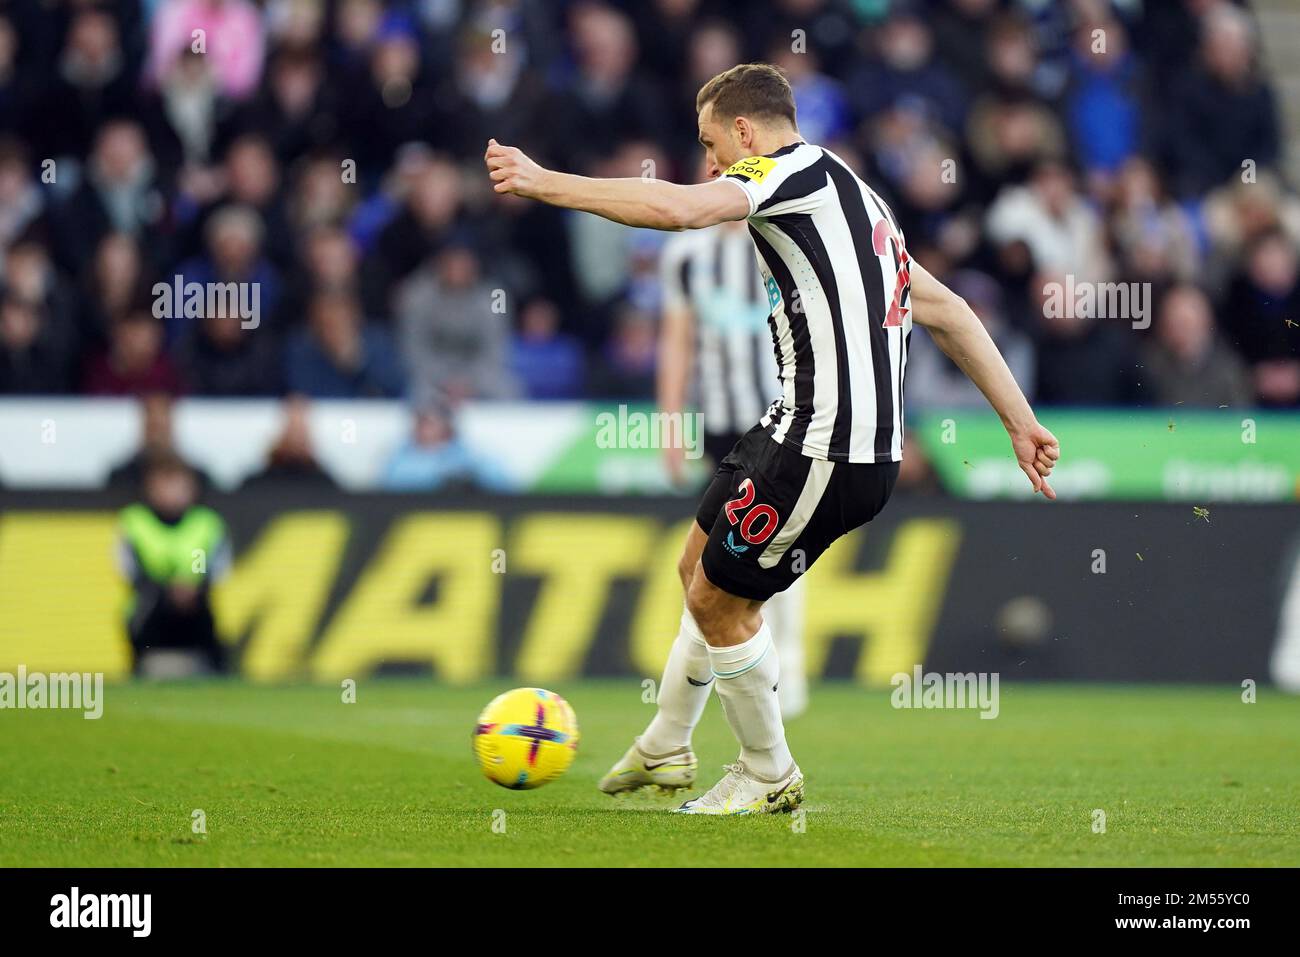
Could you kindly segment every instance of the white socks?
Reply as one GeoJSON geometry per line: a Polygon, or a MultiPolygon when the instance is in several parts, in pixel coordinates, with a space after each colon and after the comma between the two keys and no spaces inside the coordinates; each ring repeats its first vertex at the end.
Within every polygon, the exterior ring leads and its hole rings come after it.
{"type": "Polygon", "coordinates": [[[738,646],[710,648],[688,610],[683,610],[678,636],[672,646],[658,692],[658,711],[638,741],[638,749],[648,757],[664,757],[689,747],[692,733],[702,714],[715,680],[728,722],[741,745],[741,760],[747,769],[758,778],[775,782],[786,776],[794,762],[787,745],[776,690],[781,670],[769,625],[765,621],[753,637],[738,646]]]}
{"type": "Polygon", "coordinates": [[[747,770],[760,779],[773,782],[780,780],[791,770],[793,759],[786,743],[776,689],[780,672],[777,654],[773,648],[771,630],[766,621],[751,639],[739,645],[724,647],[708,647],[707,652],[727,719],[741,746],[741,760],[747,770]]]}
{"type": "Polygon", "coordinates": [[[708,648],[698,626],[688,611],[683,609],[679,634],[672,646],[658,692],[658,711],[639,740],[638,749],[649,757],[666,756],[689,746],[692,733],[702,714],[712,687],[713,676],[711,671],[708,648]]]}

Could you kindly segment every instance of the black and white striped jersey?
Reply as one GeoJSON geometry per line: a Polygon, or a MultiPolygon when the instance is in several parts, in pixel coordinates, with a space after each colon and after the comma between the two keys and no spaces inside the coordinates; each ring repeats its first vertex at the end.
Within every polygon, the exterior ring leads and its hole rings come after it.
{"type": "Polygon", "coordinates": [[[901,231],[889,207],[832,152],[800,141],[766,156],[747,157],[726,170],[723,177],[743,188],[750,202],[749,230],[757,251],[768,298],[769,318],[783,393],[760,420],[774,439],[812,458],[838,462],[869,463],[901,460],[903,433],[903,377],[911,328],[909,260],[901,231]]]}
{"type": "Polygon", "coordinates": [[[673,235],[663,247],[660,266],[665,308],[687,308],[692,315],[695,337],[695,387],[704,430],[711,435],[734,435],[746,432],[756,424],[778,390],[778,372],[768,320],[770,309],[765,285],[748,231],[739,222],[673,235]]]}

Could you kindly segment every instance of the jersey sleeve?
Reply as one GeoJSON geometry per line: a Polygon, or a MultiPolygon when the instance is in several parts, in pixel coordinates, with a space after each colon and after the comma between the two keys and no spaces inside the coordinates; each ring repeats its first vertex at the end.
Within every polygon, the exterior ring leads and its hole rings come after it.
{"type": "Polygon", "coordinates": [[[750,218],[767,216],[790,212],[810,212],[823,202],[826,176],[819,163],[808,163],[812,157],[802,149],[782,156],[754,156],[745,158],[732,165],[723,174],[724,178],[734,182],[744,190],[750,202],[750,218]]]}

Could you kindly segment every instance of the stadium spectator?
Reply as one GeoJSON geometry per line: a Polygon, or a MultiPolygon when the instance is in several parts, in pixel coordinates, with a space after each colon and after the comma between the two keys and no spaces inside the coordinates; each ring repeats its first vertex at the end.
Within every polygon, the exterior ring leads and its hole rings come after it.
{"type": "MultiPolygon", "coordinates": [[[[349,232],[364,254],[372,252],[380,235],[405,209],[411,195],[437,156],[426,143],[414,142],[399,146],[393,167],[382,177],[373,193],[358,203],[351,216],[348,225],[349,232]]],[[[454,188],[449,195],[454,199],[454,188]]]]}
{"type": "Polygon", "coordinates": [[[1253,392],[1248,371],[1239,357],[1232,353],[1220,339],[1215,327],[1212,305],[1205,293],[1194,285],[1184,284],[1171,288],[1162,301],[1155,327],[1155,339],[1146,350],[1145,365],[1154,387],[1154,400],[1159,404],[1214,408],[1224,406],[1239,408],[1251,403],[1253,392]]]}
{"type": "Polygon", "coordinates": [[[265,4],[268,45],[274,44],[278,48],[300,49],[320,43],[324,35],[327,17],[332,11],[325,5],[307,0],[270,0],[265,4]]]}
{"type": "MultiPolygon", "coordinates": [[[[139,400],[138,405],[141,417],[141,441],[139,450],[129,458],[112,469],[108,478],[108,486],[115,488],[128,488],[134,493],[143,483],[147,465],[152,459],[167,456],[181,456],[175,439],[174,418],[175,399],[167,393],[156,392],[143,395],[139,400]]],[[[206,474],[192,463],[186,462],[202,488],[211,488],[211,481],[206,474]]]]}
{"type": "Polygon", "coordinates": [[[285,205],[281,172],[276,156],[265,138],[257,134],[246,134],[235,140],[224,155],[223,176],[226,186],[219,209],[229,204],[253,211],[261,222],[263,235],[262,249],[269,260],[278,268],[284,268],[291,260],[293,243],[285,205]]]}
{"type": "Polygon", "coordinates": [[[237,316],[228,316],[219,310],[200,319],[180,347],[180,364],[191,392],[198,396],[254,397],[280,395],[283,390],[282,368],[271,329],[251,328],[237,316]]]}
{"type": "Polygon", "coordinates": [[[1000,247],[1005,258],[1017,243],[1024,243],[1036,269],[1071,274],[1086,281],[1105,282],[1111,271],[1099,217],[1078,191],[1072,173],[1064,163],[1045,160],[1038,165],[1028,185],[1007,187],[996,198],[987,214],[986,227],[991,241],[1000,247]]]}
{"type": "Polygon", "coordinates": [[[147,74],[155,83],[167,74],[173,62],[187,51],[201,52],[211,60],[220,89],[225,96],[238,100],[251,96],[257,87],[261,76],[265,39],[262,15],[249,0],[171,0],[159,6],[152,23],[147,74]],[[203,45],[201,50],[194,45],[200,41],[203,45]]]}
{"type": "Polygon", "coordinates": [[[38,100],[37,84],[19,68],[21,45],[20,37],[6,11],[0,11],[0,129],[21,130],[29,128],[33,106],[38,100]]]}
{"type": "Polygon", "coordinates": [[[566,211],[506,195],[486,223],[475,222],[474,234],[481,249],[492,251],[491,261],[494,274],[520,298],[543,296],[553,299],[561,309],[563,325],[571,331],[582,330],[590,334],[587,340],[603,338],[604,329],[599,319],[592,316],[599,313],[600,304],[590,305],[579,295],[574,263],[574,237],[570,235],[566,211]]]}
{"type": "Polygon", "coordinates": [[[1074,154],[1087,175],[1093,194],[1105,196],[1122,165],[1136,155],[1141,145],[1146,91],[1140,65],[1130,50],[1127,33],[1122,23],[1114,17],[1106,16],[1080,22],[1074,32],[1064,106],[1074,154]]]}
{"type": "Polygon", "coordinates": [[[310,46],[287,45],[275,52],[269,67],[265,85],[255,99],[236,108],[225,119],[219,132],[228,137],[256,134],[266,136],[279,162],[283,166],[319,150],[335,146],[342,131],[334,89],[325,80],[325,67],[318,50],[310,46]]]}
{"type": "Polygon", "coordinates": [[[131,119],[108,120],[98,131],[93,150],[79,188],[56,212],[56,227],[60,264],[72,272],[88,261],[106,233],[117,231],[142,239],[147,235],[151,248],[160,258],[167,255],[168,228],[164,221],[166,209],[162,189],[140,125],[131,119]]]}
{"type": "MultiPolygon", "coordinates": [[[[961,87],[947,67],[934,56],[934,39],[930,26],[917,9],[904,5],[893,10],[875,34],[875,57],[861,57],[847,85],[858,115],[869,121],[880,113],[906,102],[912,110],[921,109],[948,130],[960,130],[964,126],[967,103],[961,87]]],[[[797,99],[802,130],[803,101],[797,99]]],[[[821,142],[817,137],[811,137],[809,142],[821,142]]]]}
{"type": "MultiPolygon", "coordinates": [[[[646,230],[630,230],[603,218],[586,216],[568,216],[564,220],[580,294],[587,303],[604,309],[626,292],[632,276],[633,260],[643,248],[646,241],[657,245],[663,242],[662,234],[646,230]]],[[[592,170],[594,176],[637,177],[668,167],[669,160],[661,148],[649,142],[629,141],[607,160],[600,163],[592,170]]]]}
{"type": "Polygon", "coordinates": [[[1279,177],[1274,173],[1261,171],[1253,183],[1236,179],[1208,194],[1201,208],[1201,216],[1209,247],[1205,275],[1216,291],[1226,289],[1236,270],[1250,249],[1266,234],[1279,230],[1296,246],[1300,246],[1300,198],[1286,191],[1279,177]]]}
{"type": "Polygon", "coordinates": [[[24,240],[11,246],[3,262],[3,288],[21,299],[39,306],[44,311],[47,323],[67,341],[70,351],[80,347],[75,294],[54,266],[44,245],[37,242],[24,240]]]}
{"type": "Polygon", "coordinates": [[[453,491],[479,487],[488,488],[504,487],[504,478],[492,464],[470,450],[456,435],[449,410],[444,406],[432,404],[420,408],[415,415],[411,438],[395,453],[386,466],[380,485],[391,491],[453,491]]]}
{"type": "Polygon", "coordinates": [[[82,390],[89,395],[112,396],[139,396],[153,392],[164,392],[175,395],[183,391],[182,380],[174,362],[164,350],[164,330],[162,322],[143,309],[126,313],[108,329],[108,346],[87,363],[82,382],[82,390]]]}
{"type": "Polygon", "coordinates": [[[1262,80],[1257,59],[1255,26],[1246,12],[1226,4],[1216,4],[1204,15],[1199,62],[1174,89],[1172,98],[1178,107],[1168,112],[1169,140],[1165,156],[1172,169],[1174,189],[1181,196],[1200,194],[1242,173],[1243,162],[1249,158],[1260,169],[1275,165],[1281,151],[1275,104],[1270,86],[1262,80]]]}
{"type": "Polygon", "coordinates": [[[102,346],[107,342],[109,329],[131,310],[150,300],[152,296],[153,280],[138,241],[128,233],[112,232],[105,235],[96,248],[93,259],[83,272],[79,290],[80,329],[89,342],[102,346]]]}
{"type": "MultiPolygon", "coordinates": [[[[873,13],[885,6],[879,3],[874,11],[862,5],[839,3],[832,0],[772,0],[766,4],[763,17],[745,17],[742,21],[750,32],[748,42],[751,48],[762,50],[774,36],[793,41],[796,37],[803,38],[809,47],[820,51],[825,64],[836,71],[836,78],[844,80],[843,72],[855,58],[855,44],[858,37],[858,23],[864,12],[873,13]]],[[[896,6],[906,0],[899,0],[889,6],[896,6]]]]}
{"type": "Polygon", "coordinates": [[[82,156],[92,143],[103,118],[131,113],[136,83],[122,45],[118,24],[111,12],[103,7],[86,5],[74,12],[45,93],[49,102],[58,104],[58,110],[43,111],[34,118],[42,125],[43,147],[53,156],[82,156]]]}
{"type": "MultiPolygon", "coordinates": [[[[669,77],[672,107],[678,115],[693,116],[698,90],[712,77],[744,60],[744,40],[737,26],[719,19],[708,19],[696,24],[687,41],[684,69],[661,75],[669,77]]],[[[678,126],[675,132],[673,151],[675,156],[692,157],[697,153],[697,130],[678,126]]],[[[683,175],[699,167],[697,155],[695,161],[683,167],[683,175]]],[[[652,55],[658,48],[658,44],[651,44],[646,53],[652,55]]]]}
{"type": "Polygon", "coordinates": [[[142,115],[153,155],[165,169],[207,164],[213,152],[219,123],[230,108],[221,98],[211,71],[211,60],[203,54],[188,50],[171,64],[157,91],[146,92],[142,115]]]}
{"type": "Polygon", "coordinates": [[[361,311],[361,304],[354,294],[346,291],[329,291],[316,294],[309,303],[309,326],[292,334],[285,350],[286,387],[291,392],[314,398],[397,398],[405,389],[400,362],[391,340],[384,329],[366,321],[361,311]]]}
{"type": "Polygon", "coordinates": [[[403,207],[380,232],[372,253],[377,269],[389,284],[403,279],[432,254],[438,251],[453,231],[460,211],[460,175],[454,164],[444,157],[437,156],[425,163],[409,184],[404,196],[403,207]]]}
{"type": "Polygon", "coordinates": [[[575,338],[561,331],[559,311],[553,301],[536,299],[527,303],[520,312],[517,329],[512,337],[510,351],[510,372],[521,383],[526,397],[539,400],[580,398],[584,385],[584,358],[580,344],[575,338]]]}
{"type": "Polygon", "coordinates": [[[1030,284],[1034,313],[1037,317],[1039,334],[1036,350],[1037,383],[1036,390],[1038,401],[1050,405],[1137,405],[1143,400],[1139,362],[1129,328],[1115,319],[1099,319],[1069,300],[1052,302],[1069,283],[1065,274],[1046,272],[1038,275],[1030,284]]]}
{"type": "Polygon", "coordinates": [[[924,114],[909,106],[901,104],[877,116],[870,136],[871,164],[877,172],[876,182],[893,197],[893,206],[910,248],[917,250],[947,245],[952,258],[964,258],[978,237],[978,222],[971,222],[967,211],[960,208],[962,193],[959,182],[965,170],[956,164],[957,145],[945,138],[947,134],[930,122],[924,114]],[[968,236],[963,242],[951,230],[956,223],[962,223],[968,236]]]}
{"type": "Polygon", "coordinates": [[[297,237],[320,227],[341,227],[349,222],[356,200],[356,189],[344,181],[345,159],[331,153],[320,153],[308,157],[298,166],[293,177],[292,194],[288,202],[288,223],[297,237]]]}
{"type": "Polygon", "coordinates": [[[433,101],[439,127],[445,130],[446,146],[459,155],[473,155],[492,137],[505,141],[531,140],[539,131],[539,120],[544,114],[547,91],[529,69],[529,42],[502,43],[495,31],[501,27],[494,17],[484,16],[482,23],[469,23],[462,32],[456,45],[453,66],[434,91],[433,101]]]}
{"type": "Polygon", "coordinates": [[[652,315],[626,304],[618,309],[615,316],[613,333],[596,366],[589,381],[592,395],[603,398],[624,399],[640,398],[653,393],[657,355],[657,327],[652,315]]]}
{"type": "MultiPolygon", "coordinates": [[[[636,21],[637,36],[658,38],[659,42],[648,44],[641,50],[640,63],[656,76],[674,78],[683,76],[688,70],[689,49],[693,40],[705,27],[701,22],[710,11],[700,0],[651,0],[651,2],[633,5],[630,12],[636,21]]],[[[720,71],[716,71],[703,77],[690,93],[693,103],[694,92],[706,80],[720,71]]],[[[725,69],[740,61],[739,56],[731,56],[720,69],[725,69]]]]}
{"type": "Polygon", "coordinates": [[[1187,282],[1197,277],[1201,269],[1200,250],[1195,226],[1187,212],[1165,196],[1157,171],[1147,159],[1135,157],[1126,162],[1119,172],[1115,185],[1111,227],[1118,261],[1130,280],[1167,284],[1175,280],[1187,282]]]}
{"type": "MultiPolygon", "coordinates": [[[[1002,291],[995,280],[984,274],[973,271],[960,271],[947,277],[950,288],[965,299],[982,322],[997,346],[1022,391],[1031,402],[1035,393],[1035,364],[1034,345],[1027,335],[1011,327],[1006,317],[1002,291]]],[[[978,389],[934,344],[926,333],[913,334],[908,353],[907,378],[909,390],[909,406],[918,409],[981,409],[987,403],[978,389]]]]}
{"type": "Polygon", "coordinates": [[[376,275],[371,261],[361,262],[356,244],[346,231],[336,226],[320,226],[307,233],[301,243],[301,261],[293,276],[282,307],[285,326],[299,323],[307,313],[310,300],[317,292],[340,291],[352,292],[359,297],[365,314],[376,316],[380,322],[387,319],[385,291],[382,286],[382,277],[376,275]]]}
{"type": "Polygon", "coordinates": [[[992,22],[986,36],[986,56],[990,77],[984,88],[997,96],[1009,98],[1032,98],[1045,102],[1050,99],[1050,91],[1042,75],[1042,55],[1033,24],[1016,10],[997,16],[992,22]]]}
{"type": "Polygon", "coordinates": [[[832,77],[822,72],[820,60],[814,51],[795,52],[788,41],[782,40],[771,49],[767,60],[785,71],[794,93],[799,119],[801,133],[809,142],[834,143],[848,132],[851,124],[851,114],[844,90],[840,83],[832,77]]]}
{"type": "Polygon", "coordinates": [[[1300,281],[1300,252],[1283,231],[1275,229],[1259,237],[1248,251],[1242,271],[1232,282],[1227,298],[1230,308],[1226,310],[1228,333],[1235,345],[1251,364],[1258,399],[1266,405],[1288,407],[1300,405],[1300,281]]]}
{"type": "MultiPolygon", "coordinates": [[[[247,300],[252,301],[251,289],[257,290],[258,320],[274,317],[280,300],[281,288],[279,272],[263,252],[264,233],[262,219],[256,211],[248,207],[231,205],[220,208],[207,220],[204,230],[205,248],[203,253],[180,264],[178,274],[187,285],[193,283],[208,289],[216,285],[234,284],[248,290],[247,300]]],[[[173,309],[167,320],[167,340],[173,344],[184,341],[194,319],[182,310],[173,309]]]]}
{"type": "Polygon", "coordinates": [[[265,467],[245,480],[239,490],[275,489],[289,482],[296,487],[309,486],[332,489],[337,487],[333,478],[321,465],[317,459],[310,424],[310,405],[303,396],[291,396],[284,404],[284,421],[280,434],[269,451],[265,467]]]}
{"type": "Polygon", "coordinates": [[[191,469],[180,457],[160,451],[149,458],[143,477],[142,500],[125,508],[119,515],[119,567],[133,592],[127,615],[126,629],[133,653],[133,672],[146,677],[178,677],[225,671],[226,657],[217,630],[210,599],[211,585],[229,572],[232,551],[224,520],[213,510],[197,503],[200,485],[191,469]]]}
{"type": "Polygon", "coordinates": [[[428,73],[423,67],[419,40],[413,22],[403,13],[390,11],[384,17],[375,35],[367,69],[340,91],[340,113],[350,132],[349,144],[362,175],[376,177],[391,164],[397,150],[402,144],[427,136],[434,123],[435,115],[428,73]]]}
{"type": "Polygon", "coordinates": [[[575,5],[569,14],[570,38],[574,51],[576,74],[546,109],[548,153],[561,168],[580,169],[587,167],[593,158],[610,155],[631,138],[645,138],[657,143],[665,142],[669,118],[661,107],[662,93],[655,82],[637,71],[638,40],[627,15],[605,4],[588,2],[575,5]]]}
{"type": "Polygon", "coordinates": [[[478,254],[464,239],[456,239],[399,287],[393,299],[403,355],[414,401],[421,405],[441,396],[456,401],[471,398],[509,398],[518,394],[518,388],[508,368],[509,321],[505,291],[496,288],[482,277],[478,254]]]}
{"type": "Polygon", "coordinates": [[[39,237],[48,242],[48,200],[29,168],[30,159],[20,140],[7,136],[0,140],[0,264],[2,264],[4,250],[19,239],[39,237]]]}
{"type": "Polygon", "coordinates": [[[990,33],[1001,6],[1000,0],[942,0],[930,14],[930,21],[937,53],[935,58],[952,70],[963,87],[969,90],[984,89],[990,85],[991,77],[989,61],[986,55],[990,33]]]}
{"type": "Polygon", "coordinates": [[[40,303],[25,299],[11,291],[0,295],[0,394],[15,395],[59,394],[69,390],[76,357],[75,346],[66,329],[53,322],[46,308],[40,303]]]}
{"type": "Polygon", "coordinates": [[[991,200],[1003,183],[1018,183],[1027,178],[1036,163],[1042,160],[1063,158],[1066,151],[1066,137],[1061,119],[1040,94],[1035,82],[1037,55],[1030,26],[1017,17],[1009,16],[994,20],[987,33],[987,59],[991,75],[991,81],[976,94],[965,133],[977,178],[971,185],[973,197],[984,203],[991,200]]]}

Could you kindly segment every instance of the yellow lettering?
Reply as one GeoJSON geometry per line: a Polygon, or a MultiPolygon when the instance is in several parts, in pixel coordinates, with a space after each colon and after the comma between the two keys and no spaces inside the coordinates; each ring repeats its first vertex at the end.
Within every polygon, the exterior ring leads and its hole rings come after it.
{"type": "Polygon", "coordinates": [[[213,608],[223,637],[235,640],[251,630],[241,661],[243,674],[257,681],[276,681],[298,676],[304,669],[304,654],[316,630],[337,571],[349,528],[347,519],[341,513],[324,511],[293,513],[271,522],[254,546],[242,553],[228,577],[213,589],[213,608]]]}
{"type": "Polygon", "coordinates": [[[912,519],[899,527],[891,543],[883,570],[862,573],[852,568],[857,551],[855,535],[827,550],[809,573],[806,609],[806,654],[810,675],[823,673],[832,639],[848,635],[870,637],[859,657],[856,675],[861,682],[874,686],[886,686],[895,673],[910,672],[914,665],[923,662],[960,538],[958,524],[946,519],[912,519]]]}
{"type": "Polygon", "coordinates": [[[11,671],[21,664],[34,671],[102,671],[109,680],[126,676],[131,670],[131,653],[124,623],[128,586],[112,562],[117,516],[100,512],[19,512],[0,517],[0,669],[11,671]]]}
{"type": "Polygon", "coordinates": [[[501,576],[492,573],[491,551],[499,545],[500,525],[490,513],[413,514],[398,521],[366,568],[349,597],[331,623],[310,664],[312,676],[332,681],[367,673],[386,661],[428,663],[446,681],[462,683],[482,679],[490,673],[501,576]],[[424,605],[417,603],[435,579],[438,587],[436,600],[424,605]]]}
{"type": "Polygon", "coordinates": [[[691,518],[670,527],[657,543],[645,576],[631,627],[629,652],[634,667],[640,674],[659,678],[679,628],[684,595],[677,567],[687,535],[695,520],[691,518]]]}
{"type": "Polygon", "coordinates": [[[541,514],[520,519],[508,551],[512,570],[544,577],[535,608],[527,625],[515,670],[522,679],[541,683],[572,677],[579,672],[586,652],[591,645],[614,578],[640,576],[645,571],[646,558],[659,526],[653,519],[608,515],[576,514],[541,514]]]}
{"type": "Polygon", "coordinates": [[[760,156],[755,156],[742,159],[727,169],[724,175],[735,175],[761,183],[769,171],[775,168],[776,162],[772,159],[760,156]]]}

